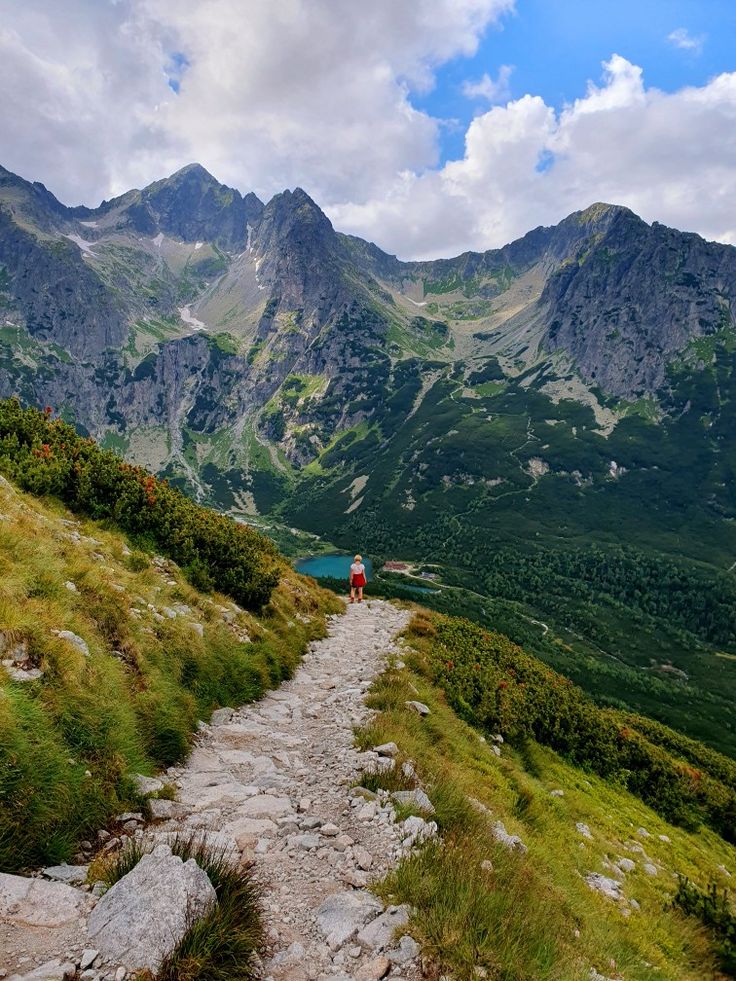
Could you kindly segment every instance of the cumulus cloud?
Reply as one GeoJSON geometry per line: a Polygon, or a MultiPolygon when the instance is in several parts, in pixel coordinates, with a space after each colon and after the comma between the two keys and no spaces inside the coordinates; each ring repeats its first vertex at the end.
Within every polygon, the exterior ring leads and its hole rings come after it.
{"type": "Polygon", "coordinates": [[[483,99],[491,103],[506,102],[511,97],[510,82],[513,66],[509,65],[501,65],[496,80],[486,72],[477,82],[468,80],[464,82],[462,89],[464,95],[470,99],[483,99]]]}
{"type": "Polygon", "coordinates": [[[436,67],[453,57],[473,55],[484,29],[513,7],[513,0],[374,0],[369,4],[345,3],[340,0],[279,0],[278,4],[246,0],[67,0],[63,5],[53,0],[0,0],[0,75],[0,132],[4,137],[0,155],[5,166],[44,181],[63,198],[89,203],[155,179],[195,159],[224,181],[266,195],[300,183],[321,201],[367,200],[403,171],[423,172],[438,160],[439,122],[411,105],[410,92],[431,89],[436,67]]]}
{"type": "Polygon", "coordinates": [[[157,179],[196,159],[223,181],[266,198],[285,187],[303,186],[325,209],[337,227],[363,236],[404,257],[428,257],[499,246],[538,225],[552,223],[598,199],[628,205],[644,217],[736,243],[736,73],[721,74],[704,85],[667,93],[646,86],[644,71],[620,55],[611,56],[598,83],[589,83],[582,97],[557,111],[536,94],[500,99],[505,72],[469,83],[468,96],[492,101],[467,126],[463,158],[439,164],[440,120],[412,106],[412,92],[431,90],[438,67],[453,59],[474,54],[484,30],[513,8],[513,0],[374,0],[368,5],[335,0],[176,0],[66,0],[62,5],[50,0],[0,0],[0,162],[25,177],[43,181],[67,203],[91,203],[157,179]]]}
{"type": "Polygon", "coordinates": [[[360,204],[346,203],[331,209],[337,225],[373,239],[405,256],[434,257],[470,248],[481,249],[501,246],[540,224],[552,224],[598,200],[626,205],[649,221],[656,220],[718,240],[736,244],[736,220],[732,204],[736,196],[736,72],[722,74],[701,87],[689,87],[670,93],[646,87],[642,70],[616,54],[605,65],[602,85],[589,84],[586,95],[557,112],[539,97],[527,95],[474,117],[466,133],[464,157],[423,175],[404,175],[379,199],[360,204]]]}
{"type": "Polygon", "coordinates": [[[698,54],[702,52],[706,37],[705,35],[692,36],[686,28],[681,27],[672,31],[667,37],[667,41],[677,48],[698,54]]]}

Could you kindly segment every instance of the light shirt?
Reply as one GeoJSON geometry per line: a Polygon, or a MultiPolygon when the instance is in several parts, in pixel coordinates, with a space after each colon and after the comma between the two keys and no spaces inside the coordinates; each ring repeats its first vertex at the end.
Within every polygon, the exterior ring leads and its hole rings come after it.
{"type": "Polygon", "coordinates": [[[352,563],[350,569],[351,575],[360,575],[365,573],[365,568],[364,564],[360,563],[352,563]]]}

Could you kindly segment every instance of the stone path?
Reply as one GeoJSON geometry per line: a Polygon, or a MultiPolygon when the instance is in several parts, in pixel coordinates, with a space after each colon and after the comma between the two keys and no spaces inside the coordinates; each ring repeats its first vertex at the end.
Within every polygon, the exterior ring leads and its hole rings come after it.
{"type": "Polygon", "coordinates": [[[381,878],[399,859],[406,830],[394,823],[393,810],[387,800],[351,796],[351,784],[363,769],[393,764],[376,752],[360,753],[354,747],[353,729],[371,715],[364,703],[364,694],[392,651],[396,634],[405,626],[410,615],[381,600],[349,606],[345,614],[331,618],[328,637],[311,645],[294,677],[260,701],[236,711],[221,709],[203,730],[185,769],[168,771],[178,788],[177,802],[154,802],[160,813],[172,816],[156,830],[200,830],[254,860],[264,888],[264,910],[273,949],[264,965],[264,977],[275,979],[356,979],[418,977],[416,944],[407,936],[399,942],[393,934],[408,918],[405,908],[384,907],[366,888],[371,878],[381,878]]]}

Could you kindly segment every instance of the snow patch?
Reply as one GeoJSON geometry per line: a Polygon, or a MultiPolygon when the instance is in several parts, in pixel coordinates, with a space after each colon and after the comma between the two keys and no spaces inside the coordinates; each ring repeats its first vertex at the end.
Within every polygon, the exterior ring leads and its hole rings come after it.
{"type": "Polygon", "coordinates": [[[196,251],[202,248],[203,242],[199,241],[197,242],[196,242],[194,246],[194,250],[196,251]]]}
{"type": "Polygon", "coordinates": [[[409,297],[405,296],[404,298],[414,305],[418,307],[423,307],[427,305],[427,301],[416,301],[409,297]]]}
{"type": "Polygon", "coordinates": [[[252,239],[253,227],[249,222],[246,226],[247,232],[247,236],[246,249],[249,253],[253,251],[252,239]]]}
{"type": "Polygon", "coordinates": [[[74,242],[80,249],[84,255],[94,258],[98,257],[96,253],[91,250],[94,243],[86,241],[79,236],[74,234],[66,234],[65,237],[74,242]]]}
{"type": "Polygon", "coordinates": [[[183,322],[197,330],[202,330],[209,331],[210,328],[204,323],[193,316],[191,314],[189,306],[186,306],[179,308],[179,314],[183,322]]]}
{"type": "Polygon", "coordinates": [[[96,220],[94,221],[81,221],[78,223],[86,227],[96,228],[98,226],[98,222],[96,220]]]}

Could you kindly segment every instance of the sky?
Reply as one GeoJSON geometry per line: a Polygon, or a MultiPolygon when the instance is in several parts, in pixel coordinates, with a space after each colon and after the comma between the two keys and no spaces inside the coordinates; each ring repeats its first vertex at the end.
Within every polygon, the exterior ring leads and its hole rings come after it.
{"type": "Polygon", "coordinates": [[[497,247],[542,224],[550,224],[597,201],[627,205],[643,217],[736,245],[736,1],[727,0],[370,0],[63,0],[0,0],[0,164],[28,179],[41,181],[66,204],[92,204],[167,175],[195,160],[223,182],[266,199],[287,187],[302,186],[340,229],[363,237],[404,258],[428,258],[497,247]]]}

